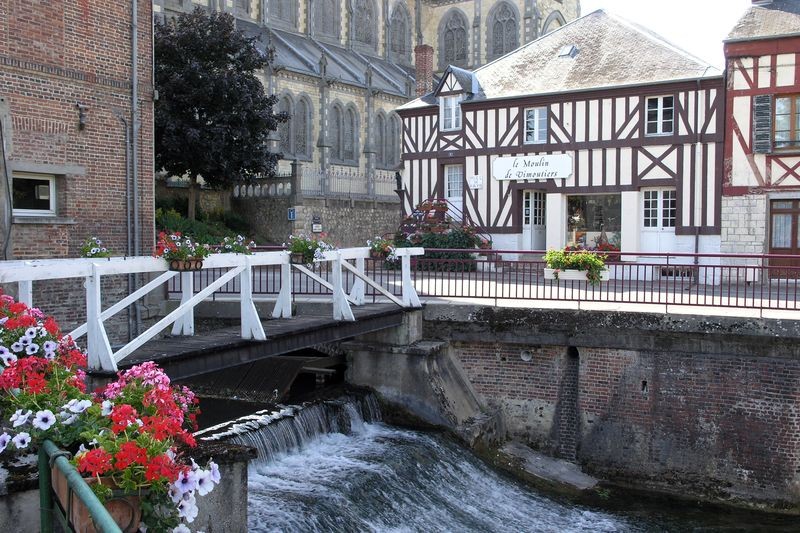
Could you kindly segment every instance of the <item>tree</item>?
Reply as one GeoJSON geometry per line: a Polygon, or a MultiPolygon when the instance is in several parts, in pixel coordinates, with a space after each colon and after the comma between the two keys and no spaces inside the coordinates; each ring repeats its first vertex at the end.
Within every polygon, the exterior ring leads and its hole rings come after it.
{"type": "Polygon", "coordinates": [[[198,8],[191,13],[181,15],[177,20],[157,24],[155,30],[155,83],[159,97],[155,104],[155,154],[157,167],[175,175],[190,177],[189,218],[194,219],[198,175],[212,188],[225,188],[263,176],[274,176],[279,155],[268,150],[267,136],[288,118],[284,113],[273,113],[276,97],[267,95],[256,73],[273,60],[273,51],[262,52],[258,49],[254,38],[249,38],[235,28],[234,19],[230,14],[211,12],[198,8]]]}

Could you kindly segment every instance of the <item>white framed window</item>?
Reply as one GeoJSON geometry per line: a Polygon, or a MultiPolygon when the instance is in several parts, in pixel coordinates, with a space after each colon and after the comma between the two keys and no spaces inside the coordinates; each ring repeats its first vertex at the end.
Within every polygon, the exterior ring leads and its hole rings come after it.
{"type": "Polygon", "coordinates": [[[647,229],[657,229],[674,228],[676,224],[676,218],[677,198],[675,189],[651,189],[643,191],[643,226],[647,229]]]}
{"type": "Polygon", "coordinates": [[[456,130],[460,129],[462,124],[460,102],[462,99],[462,95],[457,95],[453,96],[446,96],[441,98],[440,109],[440,113],[441,131],[456,130]]]}
{"type": "Polygon", "coordinates": [[[23,173],[13,173],[12,178],[12,196],[13,214],[19,216],[54,216],[56,212],[56,199],[55,176],[43,174],[23,173]]]}
{"type": "Polygon", "coordinates": [[[646,136],[665,135],[672,134],[674,130],[674,100],[673,96],[660,96],[656,97],[648,97],[646,100],[646,136]]]}
{"type": "Polygon", "coordinates": [[[445,165],[446,190],[445,193],[447,199],[454,199],[459,201],[462,199],[463,193],[464,172],[462,165],[445,165]]]}
{"type": "Polygon", "coordinates": [[[527,144],[538,144],[547,142],[547,107],[537,107],[525,110],[525,135],[524,142],[527,144]]]}

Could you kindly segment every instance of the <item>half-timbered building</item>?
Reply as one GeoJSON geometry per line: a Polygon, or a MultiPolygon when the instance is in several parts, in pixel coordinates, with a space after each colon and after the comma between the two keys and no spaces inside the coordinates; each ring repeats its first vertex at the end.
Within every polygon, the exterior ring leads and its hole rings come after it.
{"type": "Polygon", "coordinates": [[[725,174],[722,202],[722,250],[728,252],[800,254],[800,69],[800,2],[783,0],[763,1],[753,3],[731,32],[724,45],[728,82],[726,113],[725,174]]]}
{"type": "Polygon", "coordinates": [[[591,249],[607,243],[628,252],[719,251],[722,170],[724,84],[721,72],[641,27],[601,10],[568,24],[472,72],[449,66],[434,91],[399,108],[403,123],[404,208],[407,213],[425,199],[443,197],[493,238],[495,248],[540,250],[574,244],[591,249]]]}

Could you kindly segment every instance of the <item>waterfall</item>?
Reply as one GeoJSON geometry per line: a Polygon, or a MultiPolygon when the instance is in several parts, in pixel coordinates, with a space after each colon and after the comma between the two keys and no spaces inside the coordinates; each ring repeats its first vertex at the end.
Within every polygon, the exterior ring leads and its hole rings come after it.
{"type": "Polygon", "coordinates": [[[319,436],[330,433],[349,434],[363,430],[363,424],[381,421],[380,409],[375,394],[367,393],[362,395],[348,395],[332,400],[328,400],[296,406],[281,406],[275,411],[263,410],[199,431],[195,435],[198,439],[207,441],[224,440],[253,447],[258,450],[258,462],[270,462],[278,454],[298,449],[319,436]]]}

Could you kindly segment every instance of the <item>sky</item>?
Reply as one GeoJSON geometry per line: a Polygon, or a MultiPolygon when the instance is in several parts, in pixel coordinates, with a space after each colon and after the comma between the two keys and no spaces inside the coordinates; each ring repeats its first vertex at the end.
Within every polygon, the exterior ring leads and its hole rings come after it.
{"type": "Polygon", "coordinates": [[[600,8],[637,23],[660,35],[676,45],[720,69],[723,67],[722,41],[745,11],[751,4],[751,0],[581,0],[581,14],[585,15],[600,8]]]}

